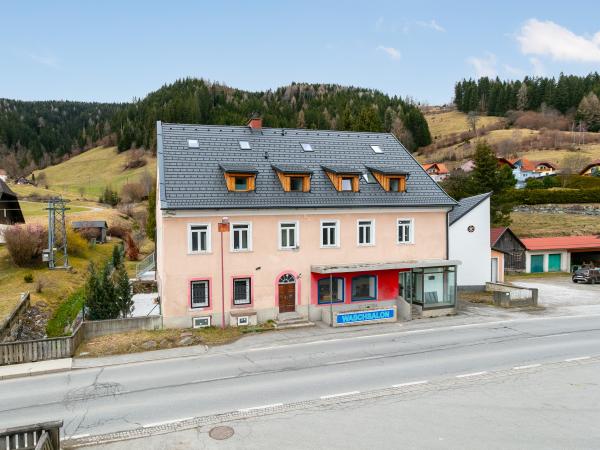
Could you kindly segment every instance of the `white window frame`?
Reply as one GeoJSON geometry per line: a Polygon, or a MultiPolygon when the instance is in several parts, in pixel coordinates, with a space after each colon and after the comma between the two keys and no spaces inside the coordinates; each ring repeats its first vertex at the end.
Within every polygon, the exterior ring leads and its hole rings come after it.
{"type": "MultiPolygon", "coordinates": [[[[397,218],[396,225],[396,240],[397,244],[414,244],[415,234],[414,219],[410,218],[397,218]],[[399,229],[401,221],[408,221],[409,231],[409,235],[410,239],[407,241],[399,241],[399,229]]],[[[408,224],[402,224],[403,227],[408,224]]]]}
{"type": "Polygon", "coordinates": [[[234,307],[239,306],[247,306],[252,304],[252,296],[251,292],[252,286],[252,279],[248,277],[240,277],[238,278],[233,278],[232,283],[232,304],[234,307]],[[247,289],[246,293],[246,297],[242,303],[236,303],[235,294],[235,285],[236,281],[242,281],[242,280],[246,282],[247,289]]]}
{"type": "Polygon", "coordinates": [[[252,222],[237,222],[231,223],[230,236],[230,252],[247,252],[252,251],[252,222]],[[248,247],[244,249],[234,249],[234,240],[235,226],[239,226],[242,225],[247,226],[248,236],[248,247]]]}
{"type": "Polygon", "coordinates": [[[190,309],[198,309],[209,308],[211,299],[210,298],[211,293],[210,290],[211,286],[209,280],[192,280],[189,287],[190,291],[190,309]],[[194,305],[193,290],[193,285],[196,283],[204,283],[206,286],[206,304],[200,305],[194,305]]]}
{"type": "MultiPolygon", "coordinates": [[[[300,244],[300,238],[299,221],[280,221],[278,225],[278,236],[279,250],[293,250],[299,248],[300,244]],[[282,235],[283,225],[291,225],[294,224],[294,231],[295,241],[294,246],[283,246],[282,239],[282,235]]],[[[289,242],[289,233],[288,235],[288,244],[289,242]]],[[[289,229],[292,227],[285,227],[289,229]]]]}
{"type": "Polygon", "coordinates": [[[375,219],[357,219],[357,229],[356,227],[357,233],[356,238],[357,246],[374,246],[376,242],[375,237],[375,219]],[[367,243],[361,243],[360,240],[360,234],[361,222],[370,222],[370,232],[371,242],[367,243]]]}
{"type": "Polygon", "coordinates": [[[340,221],[337,219],[322,219],[320,222],[319,234],[320,236],[320,248],[340,248],[340,221]],[[335,223],[335,231],[334,235],[335,239],[335,244],[333,245],[329,244],[325,245],[323,239],[323,235],[324,223],[331,223],[335,223]]]}
{"type": "Polygon", "coordinates": [[[188,226],[188,254],[204,254],[212,252],[211,223],[189,223],[188,226]],[[192,245],[192,233],[195,232],[200,234],[201,232],[198,230],[192,230],[192,227],[196,227],[199,226],[205,226],[206,228],[207,239],[206,240],[206,250],[200,250],[200,237],[198,239],[199,250],[193,250],[192,245]]]}

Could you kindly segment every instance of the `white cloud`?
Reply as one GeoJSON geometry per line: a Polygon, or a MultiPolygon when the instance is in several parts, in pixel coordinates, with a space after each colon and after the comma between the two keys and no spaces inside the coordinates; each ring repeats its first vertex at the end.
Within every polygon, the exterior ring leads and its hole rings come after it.
{"type": "Polygon", "coordinates": [[[505,72],[509,75],[514,77],[521,78],[525,75],[525,72],[521,69],[504,63],[503,67],[505,72]]]}
{"type": "Polygon", "coordinates": [[[496,66],[497,62],[496,56],[492,53],[486,52],[485,56],[480,58],[474,57],[467,58],[467,62],[473,66],[477,77],[495,77],[497,74],[497,70],[496,66]]]}
{"type": "Polygon", "coordinates": [[[543,64],[538,58],[532,57],[530,59],[530,63],[532,64],[533,70],[533,74],[536,76],[544,76],[546,72],[545,73],[545,68],[543,64]]]}
{"type": "Polygon", "coordinates": [[[47,55],[29,54],[30,59],[39,64],[54,68],[59,68],[59,64],[57,59],[53,56],[47,55]]]}
{"type": "Polygon", "coordinates": [[[401,54],[396,48],[392,47],[386,47],[382,45],[377,46],[377,50],[385,52],[390,58],[394,60],[398,60],[401,58],[401,54]]]}
{"type": "Polygon", "coordinates": [[[417,21],[416,24],[422,27],[432,29],[438,32],[443,32],[447,31],[441,26],[433,19],[429,21],[417,21]]]}
{"type": "Polygon", "coordinates": [[[540,21],[536,19],[530,19],[524,24],[516,37],[520,44],[522,53],[526,55],[531,55],[548,56],[557,61],[600,62],[600,32],[597,32],[591,39],[578,35],[567,29],[551,21],[540,21]]]}

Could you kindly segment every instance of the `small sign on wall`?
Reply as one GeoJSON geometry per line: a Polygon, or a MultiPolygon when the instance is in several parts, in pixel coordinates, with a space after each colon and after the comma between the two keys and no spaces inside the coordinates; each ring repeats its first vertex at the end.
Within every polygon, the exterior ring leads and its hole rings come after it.
{"type": "Polygon", "coordinates": [[[467,229],[469,233],[473,233],[475,230],[475,226],[473,225],[469,225],[467,229]]]}

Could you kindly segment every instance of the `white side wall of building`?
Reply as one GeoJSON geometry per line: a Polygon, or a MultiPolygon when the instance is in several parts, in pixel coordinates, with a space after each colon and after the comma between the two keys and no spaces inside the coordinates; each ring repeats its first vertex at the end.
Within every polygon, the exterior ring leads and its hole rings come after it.
{"type": "Polygon", "coordinates": [[[450,226],[449,233],[449,259],[459,260],[463,263],[458,267],[457,280],[457,285],[461,287],[472,286],[483,286],[491,280],[491,259],[490,236],[490,199],[488,198],[450,226]],[[473,232],[468,230],[473,226],[473,232]]]}

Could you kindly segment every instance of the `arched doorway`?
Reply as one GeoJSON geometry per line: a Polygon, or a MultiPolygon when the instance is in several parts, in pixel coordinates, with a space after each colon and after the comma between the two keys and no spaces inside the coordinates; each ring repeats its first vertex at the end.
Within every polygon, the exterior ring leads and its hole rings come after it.
{"type": "Polygon", "coordinates": [[[288,273],[286,273],[279,278],[278,283],[278,292],[279,300],[278,298],[279,310],[280,313],[293,312],[295,311],[296,287],[296,280],[294,276],[288,273]]]}

